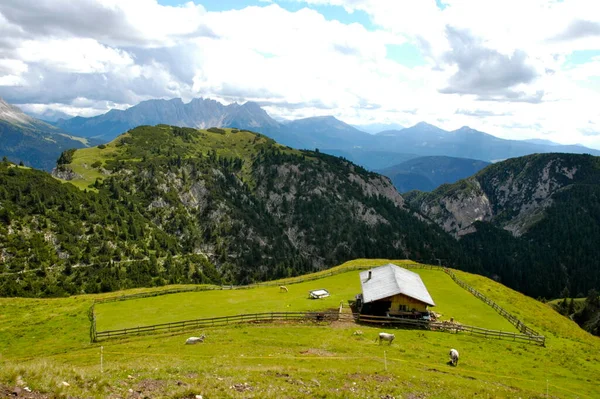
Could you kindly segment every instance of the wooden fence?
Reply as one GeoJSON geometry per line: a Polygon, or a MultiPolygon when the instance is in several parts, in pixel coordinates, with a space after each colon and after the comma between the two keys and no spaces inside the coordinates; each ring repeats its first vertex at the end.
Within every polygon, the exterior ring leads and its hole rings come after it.
{"type": "Polygon", "coordinates": [[[408,319],[399,319],[382,316],[374,316],[360,315],[356,321],[360,323],[386,325],[392,327],[420,328],[430,330],[454,333],[463,333],[481,337],[499,339],[504,339],[522,342],[532,343],[545,346],[545,336],[524,334],[493,330],[472,326],[455,323],[408,319]]]}
{"type": "MultiPolygon", "coordinates": [[[[120,337],[128,335],[136,335],[145,333],[164,332],[175,332],[193,328],[213,327],[244,323],[253,323],[283,321],[298,321],[302,320],[319,322],[320,321],[330,321],[339,320],[341,316],[339,312],[267,312],[263,313],[246,314],[189,320],[128,328],[116,330],[97,331],[95,335],[95,341],[103,338],[120,337]]],[[[346,316],[352,317],[350,314],[346,316]]]]}
{"type": "MultiPolygon", "coordinates": [[[[202,319],[198,319],[118,330],[102,331],[96,331],[96,321],[93,303],[88,314],[91,323],[90,336],[92,343],[101,338],[120,336],[147,332],[174,331],[194,327],[218,326],[246,322],[268,322],[266,321],[313,319],[318,315],[328,315],[333,314],[328,312],[279,312],[248,314],[202,319]]],[[[438,266],[415,263],[413,264],[402,264],[405,268],[438,270],[446,273],[459,285],[490,306],[517,328],[522,334],[512,333],[486,329],[472,326],[460,325],[461,331],[475,335],[496,338],[510,338],[517,340],[532,342],[545,346],[545,337],[524,324],[523,322],[475,289],[458,278],[450,269],[438,266]]],[[[343,268],[309,277],[300,277],[277,282],[261,283],[242,286],[227,285],[223,286],[205,286],[173,289],[112,297],[96,300],[95,303],[102,303],[143,298],[155,296],[188,292],[230,289],[247,289],[259,287],[273,287],[282,284],[290,285],[324,278],[347,272],[370,269],[374,265],[365,265],[343,268]]],[[[388,324],[420,327],[429,326],[433,329],[443,330],[449,326],[443,323],[424,321],[405,319],[394,319],[384,318],[388,324]]],[[[374,319],[370,321],[361,315],[360,320],[366,322],[375,322],[374,319]]],[[[339,318],[339,313],[333,313],[339,318]]],[[[382,323],[381,319],[378,323],[382,323]]]]}
{"type": "Polygon", "coordinates": [[[465,289],[484,302],[490,306],[517,328],[521,333],[533,336],[542,336],[539,333],[527,326],[520,320],[516,317],[507,311],[478,291],[461,280],[457,278],[455,274],[451,270],[444,268],[443,270],[460,286],[465,289]]]}
{"type": "Polygon", "coordinates": [[[353,314],[344,314],[337,312],[265,312],[267,313],[244,314],[182,321],[114,330],[100,331],[95,332],[95,340],[151,333],[172,332],[181,332],[188,329],[194,329],[223,326],[244,323],[260,323],[280,321],[311,321],[315,322],[340,320],[355,321],[359,323],[383,325],[396,328],[419,328],[437,331],[455,333],[462,333],[487,338],[502,339],[545,345],[545,337],[487,329],[454,323],[435,322],[422,320],[404,319],[353,314]]]}

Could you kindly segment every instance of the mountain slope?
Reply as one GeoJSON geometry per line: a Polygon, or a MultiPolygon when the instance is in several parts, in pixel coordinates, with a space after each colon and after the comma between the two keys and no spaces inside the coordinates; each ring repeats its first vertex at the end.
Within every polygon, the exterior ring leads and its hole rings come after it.
{"type": "Polygon", "coordinates": [[[419,156],[414,154],[393,152],[388,151],[368,150],[358,148],[341,150],[339,149],[325,149],[322,151],[331,155],[344,158],[371,171],[382,169],[401,163],[410,159],[416,158],[419,156]]]}
{"type": "Polygon", "coordinates": [[[370,145],[375,137],[339,120],[332,116],[323,116],[300,119],[288,122],[280,129],[288,134],[296,136],[298,140],[304,143],[304,148],[311,149],[349,149],[365,147],[370,145]]]}
{"type": "Polygon", "coordinates": [[[70,136],[59,129],[42,121],[38,120],[27,115],[18,108],[7,103],[0,98],[0,157],[5,157],[14,162],[22,162],[26,165],[50,171],[55,165],[56,160],[62,151],[71,148],[82,148],[87,146],[87,141],[79,137],[70,136]]]}
{"type": "MultiPolygon", "coordinates": [[[[178,281],[177,264],[183,271],[183,266],[175,260],[171,260],[172,267],[158,268],[157,259],[170,254],[180,254],[177,241],[160,230],[151,222],[130,206],[114,201],[104,193],[84,192],[69,184],[63,184],[44,172],[19,167],[3,161],[0,165],[0,296],[61,296],[86,292],[104,292],[125,287],[148,286],[178,281]]],[[[210,276],[210,266],[201,258],[189,257],[195,262],[210,276]]],[[[200,277],[179,280],[179,282],[202,281],[200,277]]]]}
{"type": "Polygon", "coordinates": [[[587,155],[563,154],[537,154],[490,165],[474,176],[451,185],[444,185],[430,193],[412,193],[406,197],[410,203],[447,231],[462,238],[460,242],[464,251],[474,257],[466,268],[492,276],[497,276],[504,284],[533,296],[556,297],[566,286],[572,292],[583,294],[600,285],[600,259],[595,248],[600,240],[600,158],[587,155]]]}
{"type": "Polygon", "coordinates": [[[392,182],[399,192],[407,192],[412,190],[429,191],[433,190],[442,184],[453,183],[461,179],[471,176],[490,164],[479,160],[438,156],[436,156],[414,158],[388,168],[376,171],[390,178],[392,182]]]}
{"type": "MultiPolygon", "coordinates": [[[[143,126],[132,130],[108,144],[99,147],[67,152],[60,157],[56,175],[97,191],[100,198],[110,206],[124,207],[143,219],[133,227],[138,233],[142,225],[164,232],[165,238],[160,240],[149,233],[144,245],[134,242],[135,251],[118,250],[120,258],[124,253],[153,263],[143,284],[157,284],[165,280],[164,270],[178,270],[173,259],[181,259],[185,263],[188,256],[199,256],[218,269],[218,278],[235,284],[293,275],[312,270],[318,270],[357,256],[384,256],[419,259],[452,258],[459,257],[452,238],[436,226],[422,221],[404,206],[404,201],[386,178],[369,172],[344,160],[316,152],[295,150],[280,145],[262,135],[235,129],[211,129],[204,131],[160,125],[155,127],[143,126]],[[177,245],[163,248],[161,240],[175,240],[177,245]]],[[[24,215],[39,218],[42,211],[35,208],[25,211],[12,195],[5,198],[12,211],[5,228],[10,231],[23,224],[31,223],[24,215]]],[[[120,266],[109,264],[103,281],[108,288],[135,285],[126,275],[119,274],[120,266]]],[[[201,281],[204,274],[187,265],[186,269],[171,273],[177,282],[201,281]]],[[[26,254],[11,250],[11,262],[27,269],[33,268],[26,254]]],[[[50,265],[61,271],[68,262],[55,254],[50,265]]],[[[107,243],[104,254],[114,261],[118,251],[107,243]]],[[[47,229],[41,228],[39,234],[59,235],[52,223],[47,229]]],[[[58,206],[77,209],[80,199],[74,198],[71,203],[58,206]]],[[[69,255],[66,259],[77,258],[72,249],[62,250],[69,255]]],[[[119,231],[129,228],[119,224],[119,231]]],[[[121,220],[130,218],[123,212],[121,220]]],[[[25,204],[38,201],[29,198],[25,204]]]]}
{"type": "Polygon", "coordinates": [[[376,134],[384,131],[395,130],[401,130],[405,127],[396,123],[371,123],[369,124],[357,124],[351,125],[354,127],[362,131],[372,134],[376,134]]]}

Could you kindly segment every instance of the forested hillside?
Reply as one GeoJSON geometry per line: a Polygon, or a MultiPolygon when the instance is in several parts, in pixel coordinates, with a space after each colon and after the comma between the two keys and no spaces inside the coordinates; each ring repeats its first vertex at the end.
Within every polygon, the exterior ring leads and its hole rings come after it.
{"type": "Polygon", "coordinates": [[[105,146],[66,152],[60,157],[56,175],[73,181],[82,191],[68,184],[61,184],[48,175],[4,164],[2,168],[3,189],[0,199],[3,214],[1,252],[4,260],[2,273],[3,295],[60,295],[65,293],[105,291],[129,287],[191,282],[224,282],[237,284],[299,274],[323,268],[357,257],[389,257],[433,260],[440,257],[459,256],[452,239],[437,226],[422,222],[405,207],[402,199],[387,178],[371,173],[344,160],[316,152],[292,150],[256,133],[231,129],[198,130],[161,125],[137,127],[105,146]]]}
{"type": "Polygon", "coordinates": [[[589,290],[600,286],[600,255],[596,249],[600,238],[600,158],[587,155],[561,154],[539,154],[510,160],[489,166],[474,176],[451,185],[445,185],[430,193],[413,194],[408,197],[411,204],[448,231],[460,237],[463,253],[468,257],[462,266],[468,270],[494,277],[510,287],[535,297],[555,298],[566,288],[578,296],[585,296],[589,290]]]}
{"type": "Polygon", "coordinates": [[[18,167],[8,162],[1,162],[0,170],[0,296],[59,296],[84,292],[105,292],[120,288],[191,282],[218,282],[214,269],[202,256],[181,257],[180,247],[176,240],[156,227],[153,223],[138,212],[133,203],[115,201],[105,193],[84,192],[69,184],[62,184],[46,173],[18,167]]]}

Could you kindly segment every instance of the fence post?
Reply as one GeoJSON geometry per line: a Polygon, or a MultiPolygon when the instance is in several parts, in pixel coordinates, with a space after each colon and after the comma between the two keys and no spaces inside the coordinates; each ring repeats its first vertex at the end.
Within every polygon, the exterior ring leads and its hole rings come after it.
{"type": "Polygon", "coordinates": [[[96,319],[95,312],[95,301],[94,301],[91,306],[88,310],[88,317],[90,321],[90,339],[91,343],[93,343],[97,341],[96,319]]]}

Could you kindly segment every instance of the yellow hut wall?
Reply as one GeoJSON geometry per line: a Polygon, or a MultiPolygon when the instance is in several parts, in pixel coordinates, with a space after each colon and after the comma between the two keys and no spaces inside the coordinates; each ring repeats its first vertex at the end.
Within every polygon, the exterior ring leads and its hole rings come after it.
{"type": "Polygon", "coordinates": [[[390,311],[411,311],[414,309],[417,311],[423,312],[427,310],[427,305],[424,303],[413,298],[400,294],[386,299],[391,301],[391,306],[390,311]],[[404,304],[407,308],[402,308],[404,304]]]}

